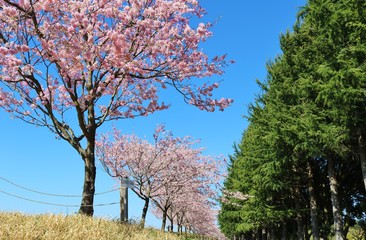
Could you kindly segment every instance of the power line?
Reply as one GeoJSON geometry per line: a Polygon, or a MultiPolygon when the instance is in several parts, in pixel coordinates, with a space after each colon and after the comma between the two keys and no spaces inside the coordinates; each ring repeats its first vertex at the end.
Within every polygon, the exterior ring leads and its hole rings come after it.
{"type": "Polygon", "coordinates": [[[78,207],[82,206],[86,207],[91,206],[97,207],[101,206],[105,206],[118,204],[121,202],[116,202],[106,203],[91,205],[81,205],[63,204],[53,203],[41,201],[31,199],[23,197],[6,192],[2,190],[0,190],[1,193],[14,197],[20,199],[28,201],[42,204],[55,206],[70,207],[78,207]]]}
{"type": "MultiPolygon", "coordinates": [[[[67,197],[72,198],[83,197],[80,195],[72,195],[56,194],[43,192],[35,190],[22,186],[11,181],[0,176],[0,179],[4,181],[8,182],[8,183],[13,185],[24,190],[26,190],[35,193],[43,195],[51,196],[62,197],[67,197]]],[[[93,194],[95,195],[100,195],[112,192],[119,190],[119,188],[115,189],[113,189],[106,191],[93,194]]]]}

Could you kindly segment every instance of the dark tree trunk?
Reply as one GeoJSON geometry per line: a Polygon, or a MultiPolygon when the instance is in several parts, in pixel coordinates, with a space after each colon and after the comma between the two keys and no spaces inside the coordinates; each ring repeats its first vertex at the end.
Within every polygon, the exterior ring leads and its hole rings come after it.
{"type": "Polygon", "coordinates": [[[171,215],[167,214],[167,218],[169,219],[170,223],[169,230],[168,228],[169,232],[173,232],[174,226],[174,220],[173,213],[173,209],[174,208],[170,207],[170,214],[171,215]]]}
{"type": "Polygon", "coordinates": [[[268,231],[267,240],[272,240],[276,239],[276,236],[275,227],[272,225],[268,231]]]}
{"type": "Polygon", "coordinates": [[[282,229],[281,240],[286,240],[288,239],[287,234],[287,224],[288,223],[284,222],[282,224],[282,229]]]}
{"type": "Polygon", "coordinates": [[[85,166],[84,169],[84,180],[83,191],[80,209],[79,208],[79,213],[82,214],[89,216],[93,216],[94,210],[93,205],[94,201],[95,185],[96,176],[95,157],[94,153],[95,151],[95,136],[92,141],[88,140],[87,147],[83,153],[81,154],[84,161],[85,166]]]}
{"type": "Polygon", "coordinates": [[[319,224],[318,217],[318,207],[316,194],[314,182],[314,172],[311,160],[308,160],[307,163],[308,183],[309,196],[310,208],[311,223],[313,240],[319,240],[320,238],[319,224]]]}
{"type": "Polygon", "coordinates": [[[295,202],[296,214],[297,232],[297,239],[300,240],[304,240],[304,226],[302,213],[301,209],[301,205],[300,198],[301,200],[300,194],[300,190],[298,186],[296,186],[294,190],[295,192],[295,202]]]}
{"type": "Polygon", "coordinates": [[[349,214],[348,213],[345,217],[344,224],[345,228],[344,226],[344,232],[343,230],[344,236],[347,236],[348,233],[350,228],[351,222],[350,224],[351,218],[349,214]]]}
{"type": "Polygon", "coordinates": [[[173,232],[174,230],[174,222],[173,218],[168,219],[170,220],[170,231],[173,232]]]}
{"type": "Polygon", "coordinates": [[[363,135],[360,130],[358,141],[358,145],[360,157],[361,167],[363,176],[364,186],[366,190],[366,143],[363,137],[363,135]]]}
{"type": "Polygon", "coordinates": [[[146,218],[149,205],[150,198],[149,200],[149,198],[145,198],[144,203],[145,201],[144,205],[141,218],[141,227],[144,227],[145,225],[146,218]]]}
{"type": "Polygon", "coordinates": [[[168,221],[169,219],[170,224],[170,226],[169,224],[167,228],[169,229],[167,229],[169,233],[170,232],[173,232],[173,225],[174,223],[173,218],[169,217],[168,213],[167,216],[168,221]]]}
{"type": "MultiPolygon", "coordinates": [[[[89,216],[93,216],[94,210],[93,205],[94,201],[95,187],[96,174],[95,159],[95,142],[97,126],[95,122],[94,104],[89,104],[87,108],[87,120],[84,114],[80,107],[76,107],[78,117],[79,125],[84,135],[86,142],[86,147],[84,151],[80,149],[79,153],[82,157],[84,161],[85,167],[85,171],[83,191],[81,205],[78,213],[84,214],[89,216]]],[[[66,135],[69,135],[68,140],[73,147],[77,149],[81,147],[80,144],[81,139],[76,141],[75,142],[75,137],[72,132],[71,137],[70,135],[68,129],[63,129],[63,132],[68,132],[66,135]]],[[[92,89],[92,80],[93,79],[89,78],[86,83],[86,89],[91,92],[92,89]]]]}
{"type": "Polygon", "coordinates": [[[177,223],[177,230],[180,235],[182,232],[182,227],[180,223],[177,223]]]}
{"type": "MultiPolygon", "coordinates": [[[[304,233],[305,237],[305,240],[310,240],[310,235],[308,231],[308,226],[309,225],[305,224],[305,229],[304,233]]],[[[324,239],[326,239],[325,237],[324,239]]]]}
{"type": "Polygon", "coordinates": [[[165,231],[166,224],[167,214],[167,210],[164,210],[163,213],[162,220],[161,231],[165,231]]]}
{"type": "Polygon", "coordinates": [[[262,228],[262,232],[261,239],[263,240],[267,240],[267,232],[265,228],[262,228]]]}
{"type": "Polygon", "coordinates": [[[262,236],[262,232],[261,229],[257,229],[255,232],[255,239],[257,240],[261,240],[262,238],[261,234],[262,236]]]}
{"type": "Polygon", "coordinates": [[[328,158],[328,175],[330,186],[331,196],[332,208],[334,224],[335,238],[337,240],[343,240],[344,238],[343,231],[343,227],[342,210],[340,204],[339,197],[338,184],[335,173],[335,161],[333,157],[328,158]]]}

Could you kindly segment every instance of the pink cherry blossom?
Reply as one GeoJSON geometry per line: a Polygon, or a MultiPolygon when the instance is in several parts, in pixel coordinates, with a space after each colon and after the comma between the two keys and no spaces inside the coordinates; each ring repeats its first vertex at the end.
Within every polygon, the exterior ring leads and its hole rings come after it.
{"type": "Polygon", "coordinates": [[[215,227],[216,211],[212,209],[216,207],[216,199],[224,176],[223,172],[225,161],[222,157],[215,157],[203,155],[204,148],[194,148],[198,142],[188,137],[181,138],[173,137],[172,133],[166,130],[164,125],[158,125],[153,135],[154,142],[150,143],[146,140],[139,138],[135,135],[124,135],[116,129],[111,133],[103,135],[97,142],[97,156],[110,174],[115,177],[132,179],[135,184],[133,190],[139,197],[145,201],[145,205],[142,216],[142,221],[145,221],[146,213],[150,201],[152,201],[153,213],[157,216],[162,218],[162,229],[165,229],[167,218],[173,226],[175,223],[178,227],[189,226],[196,232],[203,235],[211,236],[215,233],[220,233],[215,227]]]}
{"type": "MultiPolygon", "coordinates": [[[[14,90],[22,92],[27,91],[27,95],[15,95],[24,98],[22,109],[35,105],[46,111],[44,102],[36,102],[36,95],[42,95],[47,87],[54,86],[48,94],[48,104],[55,105],[54,109],[61,110],[60,114],[68,109],[79,105],[84,109],[89,102],[95,103],[95,118],[104,121],[141,115],[145,116],[156,111],[165,109],[169,106],[159,102],[159,92],[169,86],[176,87],[188,102],[203,110],[212,111],[217,107],[222,110],[231,104],[231,99],[216,100],[211,98],[213,90],[217,84],[194,87],[184,84],[184,80],[194,77],[208,77],[214,74],[223,74],[222,67],[226,65],[224,56],[214,57],[212,61],[198,48],[198,43],[211,35],[208,24],[200,23],[195,31],[190,26],[187,14],[200,16],[203,11],[197,1],[189,0],[163,1],[117,1],[53,1],[49,0],[13,2],[9,0],[2,0],[2,7],[0,11],[1,29],[4,29],[0,43],[0,60],[2,84],[9,86],[14,90]],[[127,104],[120,104],[122,100],[138,104],[141,108],[132,108],[127,104]],[[20,81],[27,83],[20,88],[17,86],[20,81]],[[58,78],[60,82],[54,83],[53,78],[58,78]],[[90,92],[88,96],[81,93],[86,91],[90,92]],[[69,104],[72,97],[74,104],[69,104]],[[91,88],[99,89],[91,92],[91,88]]],[[[13,107],[3,105],[16,116],[25,117],[15,112],[13,107]]],[[[37,120],[42,125],[43,118],[37,120]]]]}
{"type": "Polygon", "coordinates": [[[199,43],[211,36],[210,23],[199,24],[197,28],[191,26],[191,18],[200,17],[205,13],[197,0],[87,0],[81,1],[31,0],[0,0],[0,107],[14,116],[34,125],[47,127],[61,138],[67,141],[80,155],[86,165],[82,204],[90,207],[81,207],[80,212],[92,215],[95,175],[94,142],[98,128],[107,121],[145,116],[166,109],[170,106],[160,100],[162,92],[171,89],[181,94],[186,102],[206,111],[222,110],[232,103],[232,99],[217,100],[213,95],[216,84],[195,84],[199,79],[223,74],[223,69],[227,64],[225,55],[211,59],[198,47],[199,43]]]}

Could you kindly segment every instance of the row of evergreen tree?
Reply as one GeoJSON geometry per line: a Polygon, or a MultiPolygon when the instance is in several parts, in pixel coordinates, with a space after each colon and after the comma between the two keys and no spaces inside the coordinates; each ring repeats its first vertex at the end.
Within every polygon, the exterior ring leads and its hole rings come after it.
{"type": "Polygon", "coordinates": [[[235,148],[228,171],[228,176],[224,184],[225,192],[240,193],[247,198],[236,198],[234,194],[224,195],[218,222],[223,233],[231,239],[308,239],[328,239],[333,235],[337,239],[345,239],[351,228],[366,232],[366,57],[366,0],[309,0],[306,5],[299,11],[297,21],[292,30],[280,37],[282,54],[267,65],[268,74],[265,82],[258,82],[262,91],[251,106],[248,115],[249,125],[243,134],[242,141],[235,148]]]}

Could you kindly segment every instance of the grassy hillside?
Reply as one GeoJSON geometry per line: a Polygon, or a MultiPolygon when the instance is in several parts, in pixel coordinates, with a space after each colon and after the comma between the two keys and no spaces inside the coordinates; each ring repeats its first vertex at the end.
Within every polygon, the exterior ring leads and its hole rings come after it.
{"type": "Polygon", "coordinates": [[[70,216],[54,215],[25,215],[18,213],[0,213],[0,240],[62,240],[60,239],[68,240],[72,239],[75,240],[111,240],[115,239],[134,240],[178,240],[183,239],[178,236],[166,233],[163,233],[158,230],[149,228],[141,229],[134,225],[123,225],[112,221],[101,219],[77,215],[70,216]]]}

